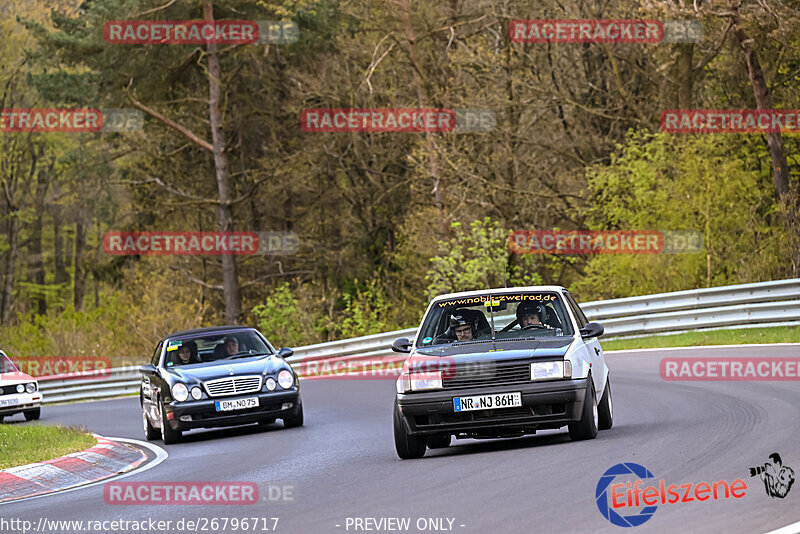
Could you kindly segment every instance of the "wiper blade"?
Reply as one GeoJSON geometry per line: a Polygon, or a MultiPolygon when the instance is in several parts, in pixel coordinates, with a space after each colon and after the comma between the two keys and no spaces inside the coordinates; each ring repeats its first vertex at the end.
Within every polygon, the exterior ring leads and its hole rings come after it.
{"type": "Polygon", "coordinates": [[[262,356],[268,356],[272,354],[270,353],[245,353],[241,354],[238,354],[231,356],[225,359],[235,359],[251,357],[262,356]]]}

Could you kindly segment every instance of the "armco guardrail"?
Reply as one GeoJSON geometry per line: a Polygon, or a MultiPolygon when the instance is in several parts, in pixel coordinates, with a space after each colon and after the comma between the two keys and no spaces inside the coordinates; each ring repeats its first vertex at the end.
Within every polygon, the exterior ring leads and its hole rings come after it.
{"type": "MultiPolygon", "coordinates": [[[[800,279],[785,280],[700,289],[583,303],[581,307],[589,319],[603,323],[606,338],[643,334],[659,334],[679,331],[761,324],[800,324],[800,279]]],[[[324,365],[323,361],[348,362],[372,360],[395,363],[404,357],[391,352],[390,345],[398,337],[414,338],[417,328],[412,328],[356,338],[299,347],[288,361],[296,367],[302,362],[308,370],[308,362],[319,362],[321,366],[310,366],[319,369],[324,365]]],[[[86,377],[52,380],[40,376],[40,387],[47,403],[106,398],[136,392],[139,387],[138,366],[111,369],[110,376],[97,377],[95,373],[85,373],[86,377]]]]}

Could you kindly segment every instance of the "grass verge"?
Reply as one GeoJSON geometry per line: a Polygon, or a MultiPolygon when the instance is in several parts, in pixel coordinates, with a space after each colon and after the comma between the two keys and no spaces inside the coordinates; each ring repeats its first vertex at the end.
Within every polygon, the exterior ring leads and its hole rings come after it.
{"type": "Polygon", "coordinates": [[[725,329],[667,335],[663,335],[629,339],[601,341],[604,350],[615,350],[693,346],[771,343],[800,343],[800,326],[786,327],[749,328],[739,329],[725,329]]]}
{"type": "Polygon", "coordinates": [[[85,427],[75,427],[49,426],[37,424],[0,424],[0,469],[8,468],[51,459],[87,449],[95,445],[96,441],[85,427]]]}

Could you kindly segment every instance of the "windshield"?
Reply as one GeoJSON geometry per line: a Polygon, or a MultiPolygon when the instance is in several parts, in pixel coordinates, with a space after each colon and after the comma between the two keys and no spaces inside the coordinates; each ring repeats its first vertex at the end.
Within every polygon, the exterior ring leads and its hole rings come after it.
{"type": "Polygon", "coordinates": [[[424,321],[417,338],[417,347],[423,347],[454,343],[463,343],[495,339],[502,340],[573,336],[574,332],[562,298],[557,292],[514,292],[499,294],[489,294],[472,297],[443,300],[434,303],[424,321]]]}
{"type": "Polygon", "coordinates": [[[241,358],[256,355],[272,354],[273,352],[257,332],[250,330],[240,330],[233,332],[222,332],[210,334],[178,337],[167,340],[165,366],[169,367],[194,364],[225,359],[241,358]]]}
{"type": "Polygon", "coordinates": [[[17,368],[11,360],[4,354],[0,354],[0,373],[12,373],[19,372],[17,368]]]}

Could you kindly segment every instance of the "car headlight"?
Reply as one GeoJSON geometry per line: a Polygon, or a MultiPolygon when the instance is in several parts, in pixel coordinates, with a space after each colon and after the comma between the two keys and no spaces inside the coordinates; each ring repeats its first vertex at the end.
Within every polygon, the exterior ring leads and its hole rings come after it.
{"type": "Polygon", "coordinates": [[[36,390],[36,383],[28,383],[25,388],[27,393],[34,393],[36,390]]]}
{"type": "Polygon", "coordinates": [[[191,394],[192,398],[196,400],[200,400],[202,396],[202,390],[198,387],[196,386],[191,389],[191,394]]]}
{"type": "Polygon", "coordinates": [[[24,384],[18,384],[16,387],[17,394],[18,393],[22,393],[25,391],[25,387],[24,384]]]}
{"type": "Polygon", "coordinates": [[[437,389],[442,389],[442,371],[436,371],[434,372],[410,373],[409,376],[409,380],[410,390],[415,391],[437,389]]]}
{"type": "Polygon", "coordinates": [[[189,392],[187,387],[181,383],[177,383],[172,386],[171,390],[173,398],[178,402],[182,402],[187,400],[189,396],[189,392]]]}
{"type": "Polygon", "coordinates": [[[571,362],[567,360],[560,361],[535,362],[531,364],[531,380],[545,380],[556,379],[571,378],[571,362]]]}
{"type": "Polygon", "coordinates": [[[272,378],[271,377],[266,380],[266,386],[269,391],[274,391],[277,385],[276,381],[272,378]]]}
{"type": "Polygon", "coordinates": [[[294,382],[294,376],[292,372],[287,370],[282,370],[278,375],[278,383],[283,389],[287,389],[291,388],[294,382]]]}

